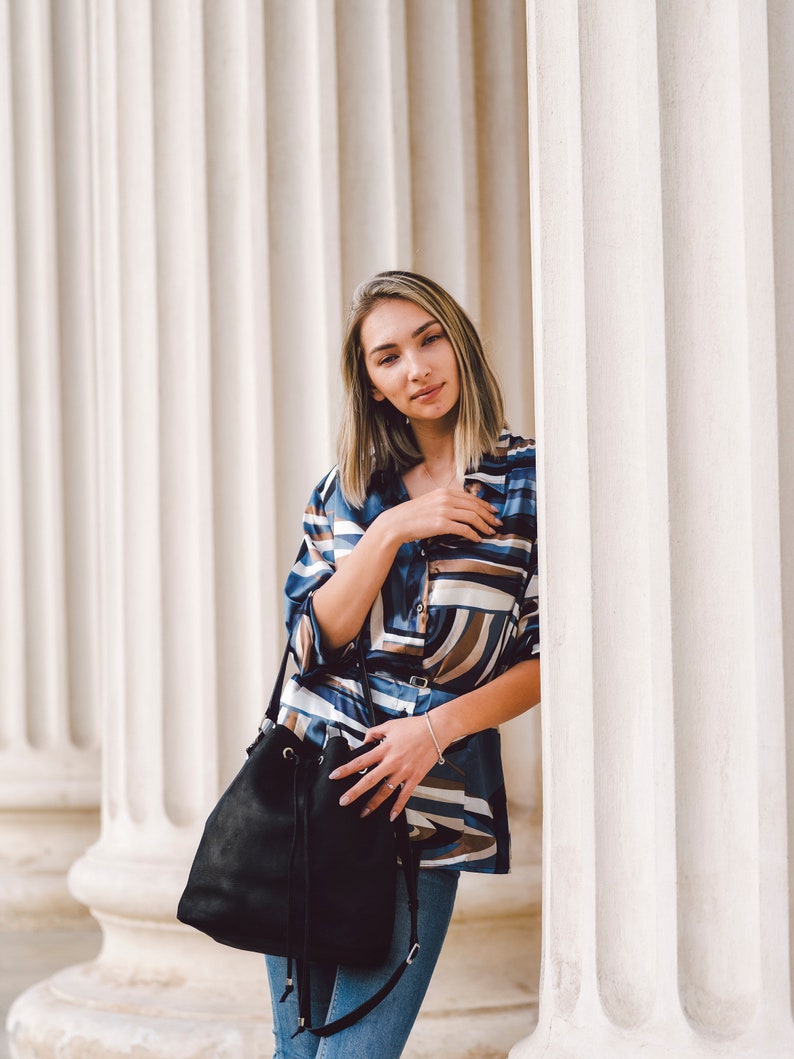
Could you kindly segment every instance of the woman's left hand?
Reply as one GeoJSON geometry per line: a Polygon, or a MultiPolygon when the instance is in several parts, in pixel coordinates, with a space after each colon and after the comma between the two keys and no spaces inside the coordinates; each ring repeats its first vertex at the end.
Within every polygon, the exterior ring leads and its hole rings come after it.
{"type": "Polygon", "coordinates": [[[401,788],[390,815],[393,821],[405,805],[416,787],[439,759],[425,720],[422,716],[412,716],[389,721],[370,729],[364,742],[373,748],[331,773],[330,779],[340,779],[356,774],[366,767],[367,773],[340,798],[340,805],[349,805],[367,793],[372,792],[360,814],[366,816],[393,795],[394,789],[401,788]]]}

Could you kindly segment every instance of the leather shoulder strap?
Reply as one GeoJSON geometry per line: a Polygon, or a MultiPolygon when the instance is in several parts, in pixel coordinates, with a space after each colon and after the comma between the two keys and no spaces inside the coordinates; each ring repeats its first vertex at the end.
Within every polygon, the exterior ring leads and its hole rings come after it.
{"type": "MultiPolygon", "coordinates": [[[[260,724],[260,730],[267,719],[277,724],[283,686],[290,653],[290,646],[288,641],[284,651],[271,696],[268,707],[260,724]]],[[[360,636],[357,642],[358,663],[360,668],[362,688],[368,712],[371,728],[377,723],[370,684],[366,666],[366,659],[362,642],[360,636]]]]}

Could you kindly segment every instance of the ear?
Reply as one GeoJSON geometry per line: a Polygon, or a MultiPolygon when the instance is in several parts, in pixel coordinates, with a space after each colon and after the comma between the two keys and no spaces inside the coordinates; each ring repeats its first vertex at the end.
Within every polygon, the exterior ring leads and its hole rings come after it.
{"type": "Polygon", "coordinates": [[[370,392],[372,397],[374,401],[381,402],[386,400],[385,396],[376,386],[370,386],[370,392]]]}

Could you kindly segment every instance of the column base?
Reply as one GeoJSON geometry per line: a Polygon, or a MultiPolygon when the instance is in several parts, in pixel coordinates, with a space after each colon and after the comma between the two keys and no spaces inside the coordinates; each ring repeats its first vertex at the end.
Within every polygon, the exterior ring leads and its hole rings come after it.
{"type": "Polygon", "coordinates": [[[538,977],[540,962],[540,916],[538,907],[514,907],[508,894],[519,889],[513,886],[513,876],[501,880],[487,879],[507,900],[503,906],[492,905],[490,917],[478,903],[479,887],[473,885],[468,893],[464,884],[461,905],[457,907],[433,980],[405,1052],[405,1059],[504,1059],[513,1044],[531,1031],[538,1018],[538,977]]]}
{"type": "Polygon", "coordinates": [[[139,979],[122,976],[100,961],[66,969],[23,993],[12,1005],[7,1023],[11,1059],[131,1059],[162,1059],[163,1055],[175,1059],[270,1059],[273,1049],[268,1013],[268,997],[263,960],[252,957],[250,964],[241,953],[241,961],[251,967],[249,976],[241,975],[230,981],[228,975],[189,981],[158,982],[143,973],[139,979]]]}
{"type": "Polygon", "coordinates": [[[68,892],[67,874],[71,865],[96,838],[99,828],[99,813],[94,810],[5,810],[0,813],[0,929],[26,930],[54,929],[84,925],[89,918],[87,909],[68,892]]]}
{"type": "MultiPolygon", "coordinates": [[[[270,1029],[268,994],[263,960],[209,944],[209,957],[220,957],[226,967],[200,980],[169,981],[166,975],[153,982],[153,970],[132,976],[99,960],[63,971],[23,993],[12,1005],[7,1024],[11,1059],[163,1059],[271,1059],[273,1046],[270,1029]],[[228,972],[238,958],[250,973],[228,972]]],[[[463,916],[453,924],[426,1001],[405,1052],[405,1059],[461,1059],[462,1055],[484,1059],[504,1059],[511,1045],[531,1029],[537,1017],[537,975],[541,925],[536,911],[492,919],[470,918],[471,909],[463,908],[463,916]]]]}
{"type": "Polygon", "coordinates": [[[722,1059],[789,1059],[794,1053],[794,1024],[789,1016],[784,1015],[777,1023],[761,1017],[751,1031],[733,1040],[710,1038],[700,1035],[681,1017],[673,1017],[665,1021],[659,1020],[631,1029],[621,1029],[601,1020],[588,1019],[586,1026],[556,1018],[541,1020],[533,1034],[514,1046],[509,1053],[509,1059],[636,1059],[641,1055],[643,1059],[713,1059],[718,1056],[722,1059]]]}
{"type": "MultiPolygon", "coordinates": [[[[69,968],[23,993],[12,1005],[7,1022],[11,1059],[180,1059],[269,1059],[273,1049],[264,958],[226,948],[172,922],[130,921],[104,912],[98,915],[105,937],[103,951],[94,962],[69,968]]],[[[540,936],[539,909],[533,899],[537,873],[535,866],[501,878],[465,877],[456,914],[422,1013],[406,1050],[405,1059],[460,1059],[465,1054],[484,1059],[503,1059],[513,1042],[530,1031],[536,1019],[540,936]]]]}

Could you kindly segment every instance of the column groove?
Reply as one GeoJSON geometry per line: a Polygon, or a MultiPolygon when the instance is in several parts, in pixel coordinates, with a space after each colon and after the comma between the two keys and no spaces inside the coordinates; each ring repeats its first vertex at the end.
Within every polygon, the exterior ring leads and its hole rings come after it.
{"type": "Polygon", "coordinates": [[[729,3],[717,9],[697,4],[658,13],[661,126],[669,417],[679,428],[670,436],[671,534],[676,772],[679,940],[679,985],[684,1012],[701,1033],[736,1036],[749,1026],[760,1000],[758,865],[757,713],[746,706],[755,700],[752,673],[753,611],[751,581],[744,573],[752,548],[750,505],[737,499],[736,483],[751,483],[746,376],[743,371],[748,334],[742,171],[743,156],[738,6],[729,3]]]}
{"type": "Polygon", "coordinates": [[[0,696],[4,720],[0,732],[0,921],[19,927],[59,925],[80,919],[85,913],[67,893],[65,871],[96,833],[98,795],[98,683],[96,637],[96,567],[93,492],[93,406],[76,422],[76,406],[90,394],[91,302],[84,275],[90,276],[90,233],[80,229],[87,202],[82,175],[87,157],[85,67],[82,12],[62,6],[53,19],[48,2],[3,5],[0,34],[4,87],[0,106],[2,245],[2,347],[0,378],[2,543],[0,547],[0,696]],[[77,46],[67,71],[61,60],[69,41],[77,46]],[[61,150],[67,130],[74,134],[70,158],[61,150]],[[75,349],[88,359],[73,372],[75,349]]]}

